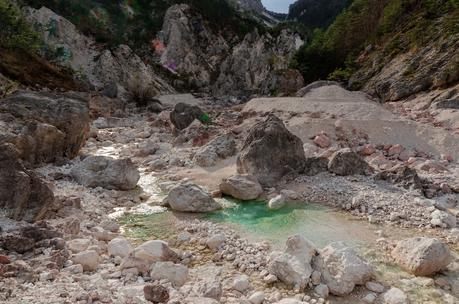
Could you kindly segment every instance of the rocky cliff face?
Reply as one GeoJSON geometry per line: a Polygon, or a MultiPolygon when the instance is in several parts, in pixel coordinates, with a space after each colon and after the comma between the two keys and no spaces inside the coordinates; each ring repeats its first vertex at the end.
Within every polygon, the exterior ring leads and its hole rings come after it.
{"type": "Polygon", "coordinates": [[[152,67],[144,62],[128,45],[121,45],[112,49],[101,49],[95,42],[93,38],[84,35],[69,21],[65,18],[58,15],[46,7],[43,7],[37,10],[32,8],[26,8],[25,13],[29,22],[32,23],[42,36],[52,60],[60,65],[69,67],[75,72],[77,77],[86,82],[96,89],[102,89],[115,82],[121,89],[126,88],[132,79],[138,79],[142,81],[144,85],[153,86],[158,92],[169,93],[176,91],[169,84],[156,74],[152,67]]]}
{"type": "Polygon", "coordinates": [[[181,4],[171,7],[166,14],[163,30],[159,33],[159,38],[164,46],[161,56],[161,64],[170,70],[180,75],[191,85],[199,89],[205,89],[218,96],[225,95],[249,95],[255,93],[267,93],[266,82],[271,79],[277,71],[287,69],[290,59],[303,42],[299,35],[288,30],[283,30],[278,37],[273,37],[269,33],[261,34],[255,29],[249,33],[241,40],[236,36],[225,37],[220,33],[212,29],[198,13],[192,11],[188,5],[181,4]]]}
{"type": "Polygon", "coordinates": [[[459,80],[459,40],[459,34],[443,37],[439,37],[418,48],[403,52],[394,56],[386,56],[382,47],[375,47],[371,46],[358,58],[358,62],[361,66],[350,80],[351,84],[363,84],[363,90],[375,96],[379,97],[383,101],[394,101],[402,99],[423,91],[427,91],[443,87],[447,87],[459,80]]]}

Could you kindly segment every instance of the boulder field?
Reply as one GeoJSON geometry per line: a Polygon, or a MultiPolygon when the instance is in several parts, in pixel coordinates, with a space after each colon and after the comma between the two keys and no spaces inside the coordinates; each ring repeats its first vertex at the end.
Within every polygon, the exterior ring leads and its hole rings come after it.
{"type": "MultiPolygon", "coordinates": [[[[327,93],[326,86],[312,87],[302,99],[306,103],[308,94],[323,96],[315,101],[321,113],[307,110],[297,115],[278,110],[272,112],[270,101],[261,106],[255,99],[242,107],[214,107],[197,98],[189,100],[190,105],[198,107],[211,118],[210,122],[200,121],[177,102],[165,102],[172,100],[186,102],[187,95],[159,97],[165,109],[159,114],[129,105],[107,109],[106,117],[102,116],[100,97],[88,96],[87,101],[44,92],[32,101],[54,104],[53,98],[76,107],[83,120],[94,119],[90,124],[83,123],[74,129],[68,129],[50,118],[56,109],[49,109],[50,114],[13,119],[18,111],[2,103],[15,99],[0,100],[4,125],[26,127],[29,120],[52,126],[70,139],[52,147],[42,146],[53,141],[36,142],[38,148],[26,150],[37,156],[23,157],[18,142],[24,132],[15,131],[0,147],[0,170],[1,226],[0,251],[1,301],[9,304],[27,301],[34,303],[179,303],[339,303],[345,299],[353,303],[416,303],[423,301],[454,303],[457,297],[457,212],[456,163],[399,142],[376,144],[378,138],[348,123],[358,101],[341,101],[343,118],[336,116],[336,105],[322,99],[328,94],[343,93],[342,100],[357,93],[344,92],[332,85],[327,93]],[[365,248],[337,241],[318,246],[300,234],[285,236],[285,243],[274,245],[264,240],[254,240],[246,236],[255,234],[235,224],[211,221],[207,216],[226,212],[229,196],[233,204],[266,204],[266,212],[283,213],[309,203],[334,207],[342,220],[350,216],[353,225],[369,225],[375,231],[365,248]],[[174,107],[194,118],[183,130],[173,125],[174,107]],[[385,270],[395,277],[403,274],[403,280],[389,281],[379,274],[385,270]],[[84,132],[79,145],[70,140],[78,128],[84,132]]],[[[396,119],[389,113],[370,103],[379,114],[368,112],[366,118],[396,119]]],[[[296,103],[298,98],[280,100],[290,112],[288,102],[296,103]]],[[[317,222],[318,232],[321,225],[334,224],[317,222]]]]}

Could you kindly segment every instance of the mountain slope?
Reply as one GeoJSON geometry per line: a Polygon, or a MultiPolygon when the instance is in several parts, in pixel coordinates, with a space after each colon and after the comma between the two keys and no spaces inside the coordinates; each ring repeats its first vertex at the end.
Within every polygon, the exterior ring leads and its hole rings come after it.
{"type": "Polygon", "coordinates": [[[312,41],[298,52],[293,64],[302,71],[306,81],[328,78],[343,81],[351,80],[350,85],[354,88],[360,88],[385,100],[397,100],[423,90],[452,85],[459,80],[459,1],[455,0],[354,0],[351,6],[342,13],[326,31],[317,31],[312,41]]]}
{"type": "Polygon", "coordinates": [[[331,24],[339,13],[341,13],[344,8],[348,7],[352,0],[299,0],[290,5],[289,12],[287,18],[289,20],[294,20],[304,24],[308,28],[314,29],[315,28],[325,28],[331,24]]]}

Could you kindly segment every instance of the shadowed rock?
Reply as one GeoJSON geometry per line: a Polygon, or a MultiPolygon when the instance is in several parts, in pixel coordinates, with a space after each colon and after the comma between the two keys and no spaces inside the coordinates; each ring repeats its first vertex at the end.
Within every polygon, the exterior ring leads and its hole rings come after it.
{"type": "Polygon", "coordinates": [[[277,117],[273,115],[269,115],[266,120],[255,125],[248,135],[238,156],[237,163],[237,167],[238,173],[245,173],[254,175],[263,186],[271,186],[275,184],[286,174],[292,172],[302,172],[305,164],[305,158],[302,141],[296,136],[289,132],[282,121],[277,117]]]}

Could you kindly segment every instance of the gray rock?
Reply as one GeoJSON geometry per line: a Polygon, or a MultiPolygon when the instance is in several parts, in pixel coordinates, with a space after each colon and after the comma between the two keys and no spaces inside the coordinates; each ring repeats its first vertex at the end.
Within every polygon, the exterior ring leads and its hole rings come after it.
{"type": "Polygon", "coordinates": [[[219,187],[221,192],[226,195],[229,195],[237,199],[244,200],[253,200],[259,197],[263,192],[263,190],[255,176],[249,175],[234,175],[222,180],[219,187]]]}
{"type": "Polygon", "coordinates": [[[415,238],[412,238],[400,241],[394,249],[391,254],[397,263],[409,272],[418,276],[428,276],[444,269],[451,261],[451,256],[449,248],[444,244],[438,240],[433,238],[419,237],[415,238]]]}
{"type": "Polygon", "coordinates": [[[150,275],[152,280],[159,280],[166,279],[174,285],[179,287],[184,285],[188,279],[188,267],[179,264],[175,264],[172,262],[156,262],[152,267],[151,273],[150,275]]]}
{"type": "Polygon", "coordinates": [[[316,175],[323,172],[327,172],[328,170],[328,164],[329,162],[327,158],[323,157],[309,157],[311,158],[306,158],[305,164],[304,171],[305,174],[311,176],[316,175]]]}
{"type": "Polygon", "coordinates": [[[315,247],[312,243],[298,235],[296,235],[291,237],[287,240],[284,252],[275,251],[270,254],[268,261],[268,268],[269,272],[277,277],[282,282],[296,289],[303,290],[307,285],[309,283],[311,274],[312,274],[311,261],[313,257],[317,252],[315,247]]]}
{"type": "Polygon", "coordinates": [[[351,150],[347,148],[338,151],[333,154],[328,165],[328,170],[336,174],[344,176],[351,175],[363,175],[368,174],[371,170],[370,166],[366,162],[359,154],[351,151],[351,150]]]}
{"type": "Polygon", "coordinates": [[[373,269],[370,265],[360,258],[352,248],[345,246],[344,243],[339,242],[330,244],[320,251],[320,254],[313,259],[313,265],[314,269],[322,273],[322,281],[329,287],[330,293],[340,296],[346,295],[351,293],[356,285],[363,285],[373,277],[374,273],[373,269]]]}
{"type": "Polygon", "coordinates": [[[17,220],[22,220],[30,222],[36,221],[44,218],[48,209],[54,204],[55,200],[53,192],[45,182],[40,179],[38,175],[31,171],[26,169],[18,159],[19,153],[12,144],[0,144],[0,208],[3,214],[12,219],[17,220]]]}
{"type": "Polygon", "coordinates": [[[100,156],[90,156],[85,158],[82,162],[74,166],[71,170],[71,175],[79,183],[87,187],[102,187],[107,189],[126,190],[131,190],[135,188],[140,177],[137,167],[132,162],[130,159],[114,159],[110,157],[100,156]]]}
{"type": "Polygon", "coordinates": [[[390,289],[382,295],[382,303],[387,304],[408,304],[409,300],[406,294],[401,290],[397,288],[393,287],[390,289]]]}
{"type": "Polygon", "coordinates": [[[177,185],[170,190],[167,196],[164,200],[164,203],[170,206],[174,210],[184,212],[209,212],[221,209],[221,206],[207,193],[203,189],[196,185],[191,183],[183,183],[177,185]]]}
{"type": "Polygon", "coordinates": [[[172,123],[178,130],[182,130],[186,128],[196,119],[200,119],[205,114],[198,106],[194,106],[183,103],[179,103],[175,105],[173,110],[170,114],[170,119],[172,123]]]}
{"type": "Polygon", "coordinates": [[[8,142],[14,144],[19,153],[20,158],[32,164],[39,164],[43,162],[52,162],[59,158],[74,158],[85,143],[90,131],[90,122],[88,101],[76,93],[55,94],[42,92],[18,91],[0,102],[0,142],[8,142]]]}
{"type": "Polygon", "coordinates": [[[144,243],[135,248],[128,256],[124,258],[121,264],[121,269],[136,268],[143,274],[147,274],[150,269],[151,265],[156,262],[164,261],[179,262],[179,257],[176,252],[171,249],[166,242],[158,240],[152,240],[144,243]]]}
{"type": "Polygon", "coordinates": [[[281,120],[273,115],[269,115],[266,120],[255,125],[250,131],[238,156],[237,163],[237,167],[238,173],[245,173],[254,175],[263,186],[270,186],[274,185],[286,174],[290,172],[300,172],[304,170],[305,158],[302,140],[289,132],[281,120]]]}

